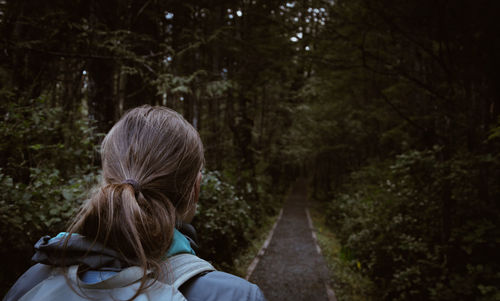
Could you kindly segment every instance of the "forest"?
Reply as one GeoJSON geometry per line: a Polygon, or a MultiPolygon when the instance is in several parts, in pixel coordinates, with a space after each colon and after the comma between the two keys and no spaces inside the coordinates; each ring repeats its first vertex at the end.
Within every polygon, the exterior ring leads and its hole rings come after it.
{"type": "Polygon", "coordinates": [[[276,215],[291,184],[299,177],[307,179],[310,197],[324,205],[327,224],[342,244],[342,260],[369,280],[376,289],[366,289],[366,300],[500,300],[500,84],[497,73],[500,68],[500,2],[492,0],[407,0],[299,0],[295,1],[259,0],[185,0],[86,0],[0,0],[0,254],[4,261],[0,277],[2,295],[29,266],[34,244],[41,236],[61,232],[99,178],[99,146],[104,135],[126,110],[145,104],[167,106],[181,113],[201,133],[206,157],[199,213],[194,223],[204,243],[203,254],[220,268],[231,272],[240,251],[251,242],[266,216],[276,215]]]}

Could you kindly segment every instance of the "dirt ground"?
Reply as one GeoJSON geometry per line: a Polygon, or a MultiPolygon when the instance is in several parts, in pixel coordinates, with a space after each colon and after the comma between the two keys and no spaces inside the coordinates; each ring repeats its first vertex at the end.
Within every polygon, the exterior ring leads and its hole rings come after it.
{"type": "Polygon", "coordinates": [[[307,202],[305,184],[298,182],[284,205],[282,217],[278,223],[271,241],[266,251],[250,277],[250,281],[257,284],[263,291],[268,301],[291,300],[313,300],[317,301],[328,300],[325,284],[328,278],[328,271],[324,259],[316,250],[308,223],[306,212],[307,202]]]}

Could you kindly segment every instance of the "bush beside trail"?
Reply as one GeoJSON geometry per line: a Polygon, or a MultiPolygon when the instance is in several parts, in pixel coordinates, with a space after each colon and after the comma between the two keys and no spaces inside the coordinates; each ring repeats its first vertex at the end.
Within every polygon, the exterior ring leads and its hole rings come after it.
{"type": "MultiPolygon", "coordinates": [[[[195,216],[193,224],[197,231],[201,245],[200,256],[204,258],[212,261],[220,268],[227,271],[234,272],[234,261],[248,245],[257,234],[255,231],[261,225],[258,221],[264,218],[261,208],[263,205],[259,201],[252,203],[249,198],[245,198],[238,194],[235,187],[222,179],[221,173],[217,171],[206,171],[203,175],[202,188],[198,205],[198,212],[195,216]]],[[[272,210],[266,214],[271,214],[276,212],[272,210]]]]}
{"type": "Polygon", "coordinates": [[[33,254],[33,245],[42,235],[54,235],[63,230],[69,218],[74,214],[92,186],[97,181],[98,173],[95,163],[96,146],[94,142],[101,135],[93,134],[93,127],[83,120],[77,120],[73,123],[64,122],[69,116],[59,107],[53,108],[43,98],[17,103],[4,101],[0,108],[3,119],[0,125],[0,242],[2,246],[0,254],[4,259],[4,267],[0,273],[1,291],[5,292],[12,283],[30,264],[30,259],[33,254]]]}
{"type": "Polygon", "coordinates": [[[330,202],[327,221],[341,240],[343,256],[352,263],[353,269],[359,268],[375,282],[380,298],[386,300],[498,300],[500,296],[500,256],[498,252],[500,232],[499,207],[500,191],[495,181],[500,178],[500,157],[460,155],[444,162],[440,160],[443,149],[436,148],[428,151],[410,151],[398,156],[394,160],[370,165],[351,175],[350,184],[330,202]]]}

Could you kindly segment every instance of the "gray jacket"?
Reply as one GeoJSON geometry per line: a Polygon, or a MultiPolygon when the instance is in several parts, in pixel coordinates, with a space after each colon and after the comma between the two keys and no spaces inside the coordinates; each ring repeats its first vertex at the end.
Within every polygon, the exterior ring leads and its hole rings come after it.
{"type": "MultiPolygon", "coordinates": [[[[72,237],[68,243],[63,262],[61,260],[61,243],[57,240],[52,240],[48,237],[43,237],[35,246],[36,252],[32,259],[38,263],[33,266],[21,276],[3,299],[5,301],[17,300],[51,274],[53,268],[59,266],[68,266],[76,264],[83,264],[89,266],[93,271],[118,272],[134,263],[123,261],[117,253],[99,244],[90,245],[90,242],[81,236],[72,237]],[[83,259],[82,257],[90,248],[90,252],[83,259]]],[[[180,291],[188,301],[233,300],[266,301],[260,289],[255,285],[239,277],[221,271],[213,271],[193,277],[179,288],[180,291]]]]}

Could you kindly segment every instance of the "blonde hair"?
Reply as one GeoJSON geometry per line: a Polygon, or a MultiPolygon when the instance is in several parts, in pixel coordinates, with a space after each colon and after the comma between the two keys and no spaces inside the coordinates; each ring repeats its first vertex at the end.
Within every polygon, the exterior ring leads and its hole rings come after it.
{"type": "Polygon", "coordinates": [[[181,115],[165,107],[142,106],[129,111],[114,125],[103,141],[101,150],[102,166],[102,181],[101,186],[88,202],[84,204],[70,226],[68,232],[81,234],[117,251],[127,262],[142,267],[144,272],[140,287],[133,299],[146,289],[148,278],[145,271],[152,271],[156,281],[162,271],[161,262],[171,244],[175,225],[182,220],[194,206],[196,193],[195,186],[198,174],[204,162],[203,147],[199,134],[181,115]]]}

